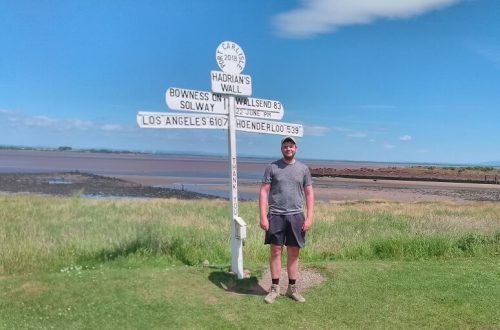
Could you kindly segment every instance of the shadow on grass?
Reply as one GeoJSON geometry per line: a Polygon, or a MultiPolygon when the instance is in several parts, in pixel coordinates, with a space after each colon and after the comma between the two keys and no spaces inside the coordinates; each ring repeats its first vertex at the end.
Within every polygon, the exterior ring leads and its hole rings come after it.
{"type": "Polygon", "coordinates": [[[236,275],[222,270],[218,270],[210,273],[208,278],[213,284],[222,289],[226,291],[239,294],[254,295],[264,296],[267,292],[259,283],[257,277],[253,276],[247,278],[241,279],[237,279],[236,275]]]}

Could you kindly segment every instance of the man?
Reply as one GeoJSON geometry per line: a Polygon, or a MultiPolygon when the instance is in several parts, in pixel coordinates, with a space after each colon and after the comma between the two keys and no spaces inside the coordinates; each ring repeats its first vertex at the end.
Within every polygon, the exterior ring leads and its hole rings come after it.
{"type": "Polygon", "coordinates": [[[296,141],[293,137],[287,136],[281,140],[281,150],[283,158],[272,163],[266,168],[262,182],[259,199],[260,215],[260,227],[266,231],[265,244],[270,244],[270,269],[272,280],[272,284],[268,294],[265,298],[265,302],[273,303],[280,294],[279,280],[281,273],[281,256],[284,244],[287,248],[287,270],[289,283],[286,295],[299,302],[305,302],[304,297],[298,292],[296,284],[299,267],[299,250],[305,246],[305,233],[311,228],[313,220],[314,197],[311,174],[307,166],[295,159],[295,155],[298,149],[296,141]],[[306,202],[307,213],[304,219],[304,197],[306,202]]]}

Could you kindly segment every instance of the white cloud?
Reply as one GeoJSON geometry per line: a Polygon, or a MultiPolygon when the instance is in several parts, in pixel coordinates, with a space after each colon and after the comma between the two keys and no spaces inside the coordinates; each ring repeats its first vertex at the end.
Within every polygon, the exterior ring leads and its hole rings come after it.
{"type": "Polygon", "coordinates": [[[334,130],[338,132],[351,132],[352,130],[352,129],[341,127],[333,127],[333,131],[334,130]]]}
{"type": "Polygon", "coordinates": [[[318,126],[304,126],[304,130],[307,135],[318,136],[325,136],[328,132],[330,130],[328,127],[318,126]]]}
{"type": "Polygon", "coordinates": [[[401,136],[399,139],[404,142],[408,142],[412,140],[412,137],[409,135],[403,135],[405,136],[401,136]]]}
{"type": "Polygon", "coordinates": [[[114,124],[103,124],[88,120],[59,118],[50,117],[45,115],[30,116],[21,112],[4,109],[0,109],[0,116],[3,117],[2,122],[8,122],[10,127],[21,129],[23,127],[32,128],[36,128],[48,130],[59,131],[73,130],[82,131],[96,130],[109,131],[131,131],[133,128],[122,125],[114,124]]]}
{"type": "Polygon", "coordinates": [[[356,133],[351,133],[347,135],[348,137],[357,138],[366,138],[367,136],[367,134],[362,132],[354,132],[356,133]]]}
{"type": "Polygon", "coordinates": [[[286,37],[293,37],[304,38],[319,34],[337,31],[338,27],[358,24],[368,24],[380,18],[397,19],[402,19],[423,14],[423,13],[455,4],[461,0],[343,0],[302,0],[302,7],[291,11],[279,14],[275,16],[274,20],[278,33],[286,37]]]}
{"type": "Polygon", "coordinates": [[[120,131],[127,130],[127,128],[121,125],[113,124],[104,124],[106,125],[102,125],[100,128],[105,131],[120,131]]]}
{"type": "Polygon", "coordinates": [[[395,145],[389,144],[384,144],[383,147],[387,149],[391,149],[395,148],[395,145]]]}
{"type": "Polygon", "coordinates": [[[74,130],[72,129],[81,130],[87,130],[91,129],[95,126],[93,122],[77,119],[67,119],[53,118],[43,115],[39,115],[41,116],[25,117],[24,124],[29,127],[42,127],[50,129],[61,130],[74,130]]]}
{"type": "Polygon", "coordinates": [[[355,131],[355,130],[349,128],[341,127],[333,127],[333,130],[337,132],[344,133],[345,133],[345,136],[352,138],[364,138],[368,137],[368,134],[364,132],[355,131]]]}
{"type": "Polygon", "coordinates": [[[369,104],[367,105],[363,105],[357,106],[357,108],[366,110],[375,111],[384,111],[395,110],[396,108],[396,107],[391,105],[387,105],[379,104],[380,105],[374,104],[369,104]]]}
{"type": "Polygon", "coordinates": [[[469,42],[465,44],[465,46],[472,51],[493,64],[496,68],[500,68],[500,48],[490,45],[480,44],[476,42],[469,42]]]}

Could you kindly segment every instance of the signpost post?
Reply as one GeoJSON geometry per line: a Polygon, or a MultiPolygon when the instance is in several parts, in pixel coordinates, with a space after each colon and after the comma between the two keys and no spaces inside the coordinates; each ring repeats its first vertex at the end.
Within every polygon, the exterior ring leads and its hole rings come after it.
{"type": "Polygon", "coordinates": [[[242,131],[254,133],[285,135],[303,137],[303,125],[273,121],[282,118],[284,110],[283,105],[279,101],[251,98],[252,90],[252,80],[250,76],[241,74],[246,64],[246,57],[240,46],[230,41],[223,41],[216,50],[216,60],[219,67],[222,71],[211,71],[211,92],[177,88],[168,88],[165,94],[166,103],[170,109],[196,113],[186,114],[170,114],[155,112],[138,112],[137,117],[138,126],[142,128],[175,128],[228,129],[229,178],[231,208],[230,212],[231,230],[231,270],[240,279],[244,278],[243,261],[243,242],[246,238],[246,222],[239,216],[238,205],[238,188],[236,138],[236,131],[242,131]]]}
{"type": "Polygon", "coordinates": [[[220,44],[216,51],[216,57],[219,68],[224,72],[219,74],[216,70],[211,72],[212,84],[212,91],[222,93],[229,94],[228,123],[228,151],[230,163],[230,191],[231,209],[230,213],[231,225],[231,269],[237,276],[240,279],[244,277],[243,262],[243,239],[246,237],[241,238],[241,232],[243,227],[246,232],[246,223],[239,217],[238,206],[238,190],[236,140],[235,95],[247,96],[251,95],[251,76],[240,75],[244,68],[246,63],[246,58],[242,49],[235,43],[227,41],[220,44]],[[226,82],[221,82],[221,80],[231,80],[231,85],[226,82]],[[240,232],[240,238],[236,237],[238,232],[240,232]]]}

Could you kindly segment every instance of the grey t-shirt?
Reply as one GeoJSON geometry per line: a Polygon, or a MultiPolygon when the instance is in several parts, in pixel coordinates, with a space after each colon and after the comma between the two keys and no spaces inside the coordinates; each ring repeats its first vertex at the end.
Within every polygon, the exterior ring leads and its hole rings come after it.
{"type": "Polygon", "coordinates": [[[296,160],[293,164],[287,164],[282,158],[268,165],[265,171],[262,182],[271,184],[271,188],[268,197],[269,213],[285,215],[300,213],[304,211],[304,187],[312,185],[312,178],[308,167],[304,164],[296,160]]]}

